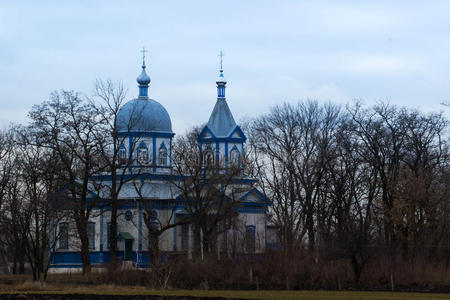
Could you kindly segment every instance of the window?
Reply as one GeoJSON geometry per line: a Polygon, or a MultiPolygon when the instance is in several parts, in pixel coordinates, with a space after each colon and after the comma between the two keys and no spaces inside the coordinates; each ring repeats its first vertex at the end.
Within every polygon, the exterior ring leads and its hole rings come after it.
{"type": "Polygon", "coordinates": [[[126,150],[123,146],[119,149],[118,156],[119,160],[119,164],[123,165],[124,164],[126,163],[126,150]]]}
{"type": "Polygon", "coordinates": [[[133,212],[132,214],[131,210],[127,210],[125,213],[125,220],[127,221],[131,221],[133,217],[133,212]]]}
{"type": "Polygon", "coordinates": [[[240,160],[240,154],[239,152],[236,148],[231,151],[230,158],[231,164],[235,166],[239,166],[240,160]]]}
{"type": "Polygon", "coordinates": [[[214,156],[212,150],[207,150],[204,154],[204,166],[207,167],[212,166],[214,163],[214,156]]]}
{"type": "Polygon", "coordinates": [[[246,226],[245,240],[246,244],[246,249],[247,253],[255,253],[255,226],[246,226]]]}
{"type": "Polygon", "coordinates": [[[91,249],[95,249],[95,223],[93,222],[89,222],[87,226],[87,233],[89,241],[89,248],[91,249]]]}
{"type": "Polygon", "coordinates": [[[60,223],[59,228],[59,248],[62,249],[68,249],[69,243],[69,232],[68,223],[60,223]]]}
{"type": "Polygon", "coordinates": [[[138,149],[137,154],[138,158],[138,162],[141,164],[145,164],[149,161],[147,148],[143,146],[140,146],[138,149]]]}
{"type": "Polygon", "coordinates": [[[166,166],[167,162],[167,151],[165,147],[163,145],[159,150],[159,165],[162,166],[166,166]]]}
{"type": "Polygon", "coordinates": [[[189,247],[189,224],[184,224],[182,225],[181,226],[181,250],[184,251],[188,251],[189,247]]]}

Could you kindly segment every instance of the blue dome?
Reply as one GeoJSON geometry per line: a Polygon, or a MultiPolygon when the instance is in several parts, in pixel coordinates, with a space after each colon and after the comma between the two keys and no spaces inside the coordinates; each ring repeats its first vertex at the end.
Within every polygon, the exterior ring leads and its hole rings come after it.
{"type": "Polygon", "coordinates": [[[171,120],[169,115],[165,108],[155,100],[144,97],[131,100],[121,107],[117,115],[117,127],[119,132],[155,132],[172,133],[171,120]]]}
{"type": "Polygon", "coordinates": [[[150,77],[147,74],[145,70],[145,66],[143,66],[143,69],[141,73],[137,78],[137,82],[141,85],[148,85],[151,81],[150,77]]]}

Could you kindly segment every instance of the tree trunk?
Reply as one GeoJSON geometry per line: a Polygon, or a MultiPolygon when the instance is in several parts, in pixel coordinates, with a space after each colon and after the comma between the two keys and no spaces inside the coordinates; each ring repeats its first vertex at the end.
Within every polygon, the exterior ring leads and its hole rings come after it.
{"type": "Polygon", "coordinates": [[[111,200],[111,209],[110,230],[110,263],[114,270],[115,269],[117,265],[117,235],[118,237],[117,228],[117,199],[115,200],[111,200]]]}
{"type": "Polygon", "coordinates": [[[362,263],[359,262],[358,259],[357,255],[352,255],[351,259],[353,271],[354,272],[355,280],[356,284],[359,284],[360,279],[362,271],[362,263]]]}
{"type": "Polygon", "coordinates": [[[159,234],[154,233],[150,234],[150,241],[151,255],[152,265],[158,265],[160,261],[159,241],[159,234]]]}
{"type": "Polygon", "coordinates": [[[79,233],[81,244],[81,251],[82,269],[82,273],[85,274],[90,273],[91,271],[90,255],[89,248],[89,240],[86,231],[84,231],[79,233]]]}
{"type": "Polygon", "coordinates": [[[201,239],[200,228],[197,224],[193,226],[194,242],[193,257],[194,261],[200,260],[201,258],[201,239]]]}

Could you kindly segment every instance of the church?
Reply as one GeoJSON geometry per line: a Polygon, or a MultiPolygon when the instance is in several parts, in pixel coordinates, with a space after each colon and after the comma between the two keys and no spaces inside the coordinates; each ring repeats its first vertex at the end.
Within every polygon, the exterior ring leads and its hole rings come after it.
{"type": "MultiPolygon", "coordinates": [[[[193,248],[198,241],[195,237],[192,224],[186,223],[174,226],[169,226],[186,217],[189,211],[182,202],[184,179],[190,174],[182,175],[174,171],[172,146],[174,137],[170,115],[161,103],[148,97],[151,78],[147,75],[144,55],[141,74],[137,77],[138,89],[138,97],[127,102],[120,108],[116,118],[119,142],[118,159],[127,163],[124,172],[131,174],[139,174],[139,180],[124,181],[119,192],[117,222],[117,258],[137,268],[147,268],[151,262],[151,246],[149,225],[144,220],[150,205],[152,222],[155,227],[165,225],[168,229],[163,232],[157,242],[160,252],[167,257],[174,255],[184,255],[189,258],[193,258],[193,248]]],[[[268,209],[271,203],[255,186],[256,179],[245,177],[242,169],[230,185],[235,192],[231,196],[238,205],[234,206],[234,218],[236,222],[217,233],[214,239],[214,251],[222,256],[230,256],[233,252],[239,254],[259,254],[264,252],[268,244],[268,209]]],[[[225,96],[227,82],[224,76],[221,59],[219,75],[216,81],[217,98],[209,119],[197,137],[205,169],[210,163],[223,165],[222,172],[229,173],[232,166],[242,166],[246,136],[235,121],[225,96]]],[[[56,229],[59,233],[50,268],[51,272],[69,272],[81,269],[80,245],[72,219],[68,218],[56,223],[56,229]]],[[[88,225],[90,260],[93,268],[105,266],[109,261],[109,237],[111,213],[107,206],[98,206],[93,209],[88,225]]],[[[92,196],[108,201],[107,189],[94,189],[99,181],[111,186],[112,175],[100,174],[91,178],[92,196]]]]}

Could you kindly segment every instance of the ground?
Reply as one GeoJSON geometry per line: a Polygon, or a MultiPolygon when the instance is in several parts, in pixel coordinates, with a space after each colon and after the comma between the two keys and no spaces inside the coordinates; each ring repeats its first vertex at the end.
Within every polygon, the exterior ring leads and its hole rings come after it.
{"type": "Polygon", "coordinates": [[[79,280],[78,276],[61,280],[61,276],[50,278],[48,283],[36,283],[31,281],[29,276],[25,275],[19,275],[15,276],[0,276],[0,299],[120,299],[156,299],[160,300],[169,299],[250,299],[284,300],[296,299],[311,300],[345,299],[354,300],[389,300],[412,299],[417,300],[446,299],[450,299],[450,294],[393,292],[371,292],[349,291],[259,291],[215,290],[155,290],[142,286],[125,286],[98,284],[88,281],[83,282],[79,280]]]}

